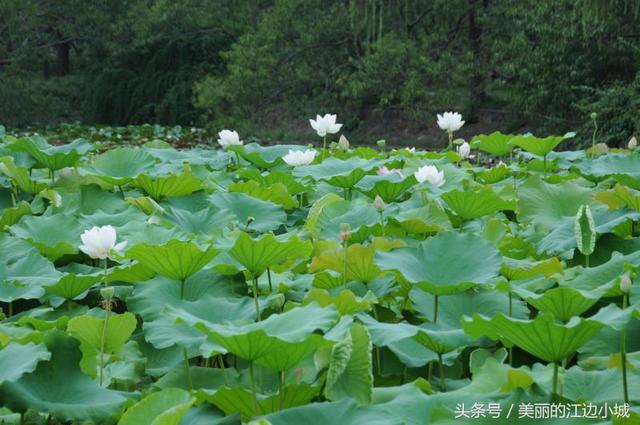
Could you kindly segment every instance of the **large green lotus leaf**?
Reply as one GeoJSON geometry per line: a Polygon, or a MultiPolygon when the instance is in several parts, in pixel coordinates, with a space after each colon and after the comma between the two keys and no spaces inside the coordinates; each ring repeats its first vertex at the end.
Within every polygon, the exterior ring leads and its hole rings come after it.
{"type": "Polygon", "coordinates": [[[327,290],[315,287],[309,290],[305,296],[303,303],[304,304],[315,302],[320,305],[323,306],[333,305],[341,315],[347,315],[371,309],[372,302],[364,298],[357,297],[353,292],[347,289],[343,289],[340,293],[334,296],[330,294],[327,290]]]}
{"type": "Polygon", "coordinates": [[[550,136],[543,138],[539,138],[527,135],[516,135],[509,140],[509,144],[520,147],[530,153],[540,156],[545,156],[549,153],[564,140],[573,136],[570,134],[563,136],[550,136]]]}
{"type": "Polygon", "coordinates": [[[44,190],[48,187],[47,184],[33,179],[29,176],[29,171],[26,167],[22,167],[15,164],[13,157],[2,157],[0,160],[0,171],[10,178],[13,182],[21,191],[34,195],[44,190]]]}
{"type": "Polygon", "coordinates": [[[600,322],[577,317],[573,317],[567,324],[558,323],[552,314],[541,313],[533,320],[522,320],[508,317],[504,314],[500,313],[490,318],[475,313],[472,318],[467,317],[463,318],[462,322],[465,332],[475,338],[486,336],[494,340],[500,340],[507,344],[513,344],[533,355],[548,362],[557,362],[566,359],[597,334],[604,325],[600,322]]]}
{"type": "MultiPolygon", "coordinates": [[[[188,369],[191,376],[191,383],[197,397],[213,393],[225,385],[233,387],[241,386],[240,375],[235,368],[229,367],[222,368],[216,367],[206,367],[192,366],[188,369]]],[[[189,390],[189,382],[185,368],[183,364],[179,364],[159,379],[153,385],[154,388],[164,389],[169,388],[177,388],[189,390]]]]}
{"type": "Polygon", "coordinates": [[[172,172],[166,175],[157,176],[145,173],[138,175],[133,182],[134,185],[156,200],[159,200],[168,197],[174,197],[187,195],[202,189],[203,185],[202,181],[192,173],[191,168],[186,164],[179,175],[172,172]]]}
{"type": "Polygon", "coordinates": [[[13,235],[27,241],[37,248],[40,253],[53,261],[65,255],[73,255],[78,253],[77,247],[80,242],[79,236],[85,228],[75,217],[65,214],[53,214],[55,215],[37,216],[26,216],[17,224],[11,226],[10,231],[13,235]]]}
{"type": "Polygon", "coordinates": [[[421,235],[439,232],[443,230],[450,230],[452,227],[451,220],[442,206],[437,201],[428,201],[426,205],[418,208],[400,208],[397,214],[391,215],[387,218],[389,222],[396,222],[407,232],[411,234],[421,235]]]}
{"type": "MultiPolygon", "coordinates": [[[[578,273],[568,275],[559,283],[578,289],[587,291],[596,290],[601,286],[610,287],[611,283],[616,281],[625,271],[625,264],[636,266],[640,265],[640,250],[631,254],[625,255],[614,253],[609,261],[603,264],[593,267],[583,269],[578,273]]],[[[620,294],[619,290],[614,286],[603,296],[615,296],[620,294]]]]}
{"type": "Polygon", "coordinates": [[[564,271],[563,264],[558,258],[554,257],[545,260],[535,261],[528,259],[517,259],[505,257],[501,270],[501,274],[510,280],[515,280],[526,279],[538,276],[550,277],[554,275],[562,275],[564,271]]]}
{"type": "Polygon", "coordinates": [[[507,154],[511,151],[512,145],[508,142],[515,136],[510,134],[504,134],[498,131],[496,131],[488,135],[482,134],[474,136],[470,143],[476,149],[501,157],[507,154]]]}
{"type": "Polygon", "coordinates": [[[389,346],[395,343],[411,338],[426,348],[436,353],[445,354],[464,346],[470,342],[469,337],[459,328],[451,328],[437,324],[431,324],[423,326],[417,326],[406,323],[387,323],[379,322],[369,316],[361,314],[357,318],[368,328],[375,346],[389,346]]]}
{"type": "Polygon", "coordinates": [[[357,239],[357,233],[361,231],[365,232],[366,228],[373,226],[378,225],[380,220],[379,214],[371,202],[366,202],[362,199],[351,201],[342,200],[327,204],[318,214],[315,225],[319,231],[322,238],[330,240],[339,240],[340,228],[342,223],[349,224],[352,232],[352,240],[357,239]]]}
{"type": "Polygon", "coordinates": [[[290,210],[298,206],[298,202],[291,196],[284,185],[280,183],[275,183],[272,185],[267,187],[261,186],[258,182],[250,180],[249,181],[234,183],[228,186],[228,192],[241,192],[253,197],[280,205],[285,209],[290,210]]]}
{"type": "Polygon", "coordinates": [[[102,280],[103,276],[98,274],[88,275],[83,275],[72,273],[68,273],[63,276],[55,283],[51,285],[45,285],[46,290],[67,300],[75,299],[87,291],[102,280]]]}
{"type": "Polygon", "coordinates": [[[146,151],[140,148],[122,147],[107,151],[97,156],[93,162],[84,169],[89,173],[98,176],[105,181],[111,184],[121,186],[130,182],[140,174],[154,166],[156,160],[146,151]]]}
{"type": "Polygon", "coordinates": [[[372,361],[371,352],[372,348],[370,335],[366,327],[356,323],[341,341],[337,342],[332,348],[324,391],[324,395],[330,400],[338,400],[346,398],[352,398],[360,404],[367,404],[371,403],[373,384],[372,361]]]}
{"type": "Polygon", "coordinates": [[[0,301],[9,302],[19,299],[29,299],[38,298],[44,294],[44,285],[56,283],[62,274],[54,268],[52,263],[40,255],[36,249],[23,240],[6,235],[0,236],[0,257],[2,261],[0,265],[0,301]]]}
{"type": "Polygon", "coordinates": [[[549,184],[535,176],[531,176],[519,187],[518,218],[521,223],[531,222],[546,230],[552,229],[557,225],[557,221],[566,217],[574,218],[580,205],[588,204],[591,190],[571,182],[566,182],[558,184],[549,184]]]}
{"type": "MultiPolygon", "coordinates": [[[[211,339],[236,355],[250,361],[256,360],[268,354],[271,349],[279,344],[313,342],[311,338],[315,330],[327,331],[338,318],[336,310],[332,307],[323,308],[316,304],[310,304],[305,306],[292,309],[284,313],[271,315],[267,319],[257,323],[245,324],[226,323],[222,324],[212,322],[189,311],[175,309],[170,306],[166,307],[169,314],[173,317],[194,327],[204,333],[211,339]]],[[[302,358],[294,362],[295,359],[284,359],[295,363],[299,362],[302,358]]]]}
{"type": "Polygon", "coordinates": [[[488,169],[484,168],[479,168],[477,172],[474,172],[480,180],[485,183],[492,184],[499,182],[507,178],[511,173],[510,167],[503,163],[488,169]]]}
{"type": "Polygon", "coordinates": [[[267,415],[265,418],[272,425],[289,425],[294,424],[317,425],[324,425],[333,423],[343,425],[359,425],[363,424],[372,425],[407,425],[404,420],[387,413],[374,410],[370,407],[359,406],[354,400],[349,399],[345,399],[336,402],[326,403],[313,403],[267,415]]]}
{"type": "Polygon", "coordinates": [[[87,344],[98,351],[104,342],[104,352],[111,353],[118,351],[123,347],[125,343],[133,333],[137,325],[137,321],[135,315],[129,312],[119,314],[112,313],[109,317],[105,333],[105,319],[90,315],[77,316],[69,320],[67,327],[68,332],[82,342],[87,344]]]}
{"type": "Polygon", "coordinates": [[[258,168],[265,169],[271,168],[278,164],[283,162],[282,157],[286,155],[289,150],[298,151],[302,149],[300,145],[279,145],[262,147],[256,143],[248,143],[250,144],[243,145],[229,146],[227,150],[236,152],[243,158],[257,166],[258,168]]]}
{"type": "Polygon", "coordinates": [[[40,362],[34,372],[23,375],[20,379],[14,382],[4,382],[0,387],[0,396],[10,408],[20,411],[30,409],[49,414],[61,421],[87,421],[95,423],[113,423],[128,398],[135,397],[135,394],[118,392],[100,387],[97,382],[82,373],[78,366],[81,354],[76,340],[60,331],[50,331],[45,336],[44,342],[51,353],[51,360],[47,362],[40,362]]]}
{"type": "Polygon", "coordinates": [[[475,190],[465,190],[461,191],[456,189],[442,194],[442,198],[453,212],[464,220],[468,220],[482,217],[488,215],[493,215],[501,210],[513,210],[515,205],[502,199],[490,187],[486,187],[475,190]]]}
{"type": "Polygon", "coordinates": [[[318,220],[324,209],[328,206],[334,203],[342,201],[342,198],[337,195],[333,193],[328,193],[313,203],[310,208],[304,225],[314,239],[320,237],[320,229],[318,226],[318,220]]]}
{"type": "Polygon", "coordinates": [[[550,312],[558,319],[564,322],[568,322],[572,317],[577,316],[585,312],[595,304],[613,285],[603,285],[591,291],[580,290],[569,286],[562,286],[556,287],[539,294],[517,286],[513,285],[511,290],[518,296],[537,309],[542,312],[550,312]]]}
{"type": "Polygon", "coordinates": [[[20,201],[15,207],[4,208],[0,216],[0,230],[4,230],[8,226],[18,223],[23,216],[31,214],[32,212],[30,204],[24,201],[20,201]]]}
{"type": "Polygon", "coordinates": [[[38,136],[19,138],[17,141],[8,145],[10,149],[16,152],[28,152],[36,161],[36,168],[46,168],[52,170],[57,170],[66,167],[73,167],[85,153],[91,149],[91,145],[85,139],[77,139],[69,143],[59,146],[50,145],[44,138],[38,136]]]}
{"type": "MultiPolygon", "coordinates": [[[[347,281],[357,281],[366,283],[372,281],[380,275],[381,271],[374,261],[376,253],[376,247],[372,245],[366,246],[359,244],[352,244],[347,247],[346,260],[346,277],[347,281]]],[[[325,251],[314,258],[308,269],[313,273],[324,270],[331,270],[342,274],[345,270],[345,248],[337,248],[325,251]]]]}
{"type": "Polygon", "coordinates": [[[376,255],[376,261],[382,270],[395,270],[401,273],[407,281],[418,284],[426,290],[436,295],[442,295],[462,292],[474,286],[484,284],[496,278],[499,272],[502,260],[498,251],[491,243],[480,237],[470,234],[460,234],[452,232],[445,232],[430,238],[414,247],[401,248],[388,252],[381,252],[376,255]]]}
{"type": "Polygon", "coordinates": [[[143,243],[137,244],[127,250],[126,257],[136,260],[148,268],[157,273],[175,280],[182,281],[197,272],[210,262],[219,253],[212,245],[202,250],[198,245],[193,242],[187,242],[176,240],[172,240],[163,245],[150,245],[143,243]]]}
{"type": "Polygon", "coordinates": [[[294,235],[286,235],[288,238],[274,236],[272,233],[264,234],[260,238],[252,239],[246,232],[240,232],[234,244],[229,251],[229,254],[243,266],[253,277],[257,277],[264,273],[267,268],[274,266],[283,262],[290,258],[307,258],[310,254],[313,248],[309,241],[303,241],[294,235]]]}
{"type": "Polygon", "coordinates": [[[0,384],[5,381],[14,381],[20,378],[23,374],[33,372],[40,361],[46,361],[50,359],[51,355],[44,344],[36,344],[32,343],[22,344],[12,342],[0,350],[0,384]]]}
{"type": "Polygon", "coordinates": [[[342,188],[352,188],[366,175],[368,171],[380,164],[380,161],[353,157],[347,160],[342,160],[331,157],[321,163],[316,165],[311,165],[296,167],[293,172],[294,176],[303,177],[309,176],[317,181],[325,181],[334,186],[342,188]]]}
{"type": "Polygon", "coordinates": [[[195,400],[187,391],[175,388],[169,388],[159,392],[150,394],[140,401],[126,410],[118,422],[118,425],[179,425],[182,419],[195,400]]]}
{"type": "Polygon", "coordinates": [[[245,169],[239,170],[240,177],[258,182],[261,186],[266,187],[272,186],[276,184],[281,184],[285,186],[289,194],[295,195],[310,189],[295,178],[295,177],[288,173],[280,170],[262,174],[259,169],[245,169]]]}
{"type": "Polygon", "coordinates": [[[242,388],[232,388],[224,387],[215,392],[208,400],[215,405],[226,414],[229,415],[239,412],[244,422],[248,421],[254,416],[267,414],[294,407],[306,405],[317,395],[319,388],[305,385],[295,384],[284,387],[283,395],[277,394],[267,396],[263,395],[258,395],[257,400],[257,413],[253,408],[253,396],[251,392],[242,388]]]}
{"type": "Polygon", "coordinates": [[[242,193],[227,193],[217,192],[210,196],[210,202],[217,207],[229,211],[235,218],[236,226],[245,230],[254,230],[260,232],[266,232],[274,230],[281,226],[286,220],[286,215],[281,206],[276,204],[258,199],[242,193]]]}
{"type": "MultiPolygon", "coordinates": [[[[624,399],[623,394],[623,387],[621,384],[621,375],[620,371],[613,369],[598,371],[585,371],[575,366],[564,372],[562,396],[577,403],[596,403],[600,405],[607,403],[612,405],[624,399]]],[[[629,401],[636,403],[640,400],[640,380],[637,374],[633,373],[628,375],[628,389],[631,400],[629,401]]]]}
{"type": "Polygon", "coordinates": [[[216,209],[212,206],[208,206],[195,212],[175,207],[167,207],[165,217],[177,225],[181,229],[188,234],[214,234],[220,231],[220,223],[224,223],[233,219],[233,215],[229,211],[216,209]]]}
{"type": "Polygon", "coordinates": [[[78,211],[82,214],[89,215],[102,211],[108,213],[115,218],[116,213],[120,213],[128,207],[126,201],[122,199],[121,194],[104,190],[95,184],[84,184],[79,187],[79,193],[74,191],[70,195],[63,198],[63,205],[67,211],[72,211],[72,208],[77,206],[78,211]],[[76,199],[76,193],[78,196],[76,199]]]}
{"type": "MultiPolygon", "coordinates": [[[[490,317],[499,312],[507,314],[509,310],[509,298],[507,293],[500,292],[493,290],[485,291],[469,291],[444,297],[439,297],[438,304],[438,323],[445,328],[455,329],[460,328],[460,321],[463,316],[477,313],[490,317]]],[[[417,315],[426,320],[432,321],[434,313],[434,295],[418,289],[412,289],[409,294],[409,298],[417,315]]],[[[529,311],[525,303],[517,299],[513,299],[511,305],[512,317],[521,318],[528,318],[529,311]]]]}
{"type": "Polygon", "coordinates": [[[640,154],[635,153],[633,154],[613,154],[603,155],[593,160],[583,161],[577,164],[574,169],[582,175],[594,181],[599,181],[611,177],[623,184],[640,191],[640,154]]]}
{"type": "MultiPolygon", "coordinates": [[[[577,246],[577,241],[575,235],[575,217],[562,217],[557,219],[555,225],[546,232],[538,231],[528,239],[532,242],[537,242],[538,253],[546,253],[552,255],[560,255],[566,258],[573,258],[574,251],[577,246]]],[[[631,220],[636,220],[640,219],[640,212],[626,209],[613,210],[608,210],[605,205],[595,205],[591,208],[595,225],[595,229],[598,234],[603,234],[613,231],[619,225],[631,220]]]]}
{"type": "Polygon", "coordinates": [[[406,178],[394,172],[383,176],[376,176],[368,175],[363,178],[356,186],[357,189],[366,194],[369,198],[373,199],[377,196],[381,197],[383,201],[389,203],[393,202],[397,199],[410,188],[417,183],[416,178],[412,175],[406,178]]]}

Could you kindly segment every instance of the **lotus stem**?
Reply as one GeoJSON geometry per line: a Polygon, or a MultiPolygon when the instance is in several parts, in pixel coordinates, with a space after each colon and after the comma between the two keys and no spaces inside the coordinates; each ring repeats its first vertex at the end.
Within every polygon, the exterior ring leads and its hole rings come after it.
{"type": "Polygon", "coordinates": [[[259,323],[261,320],[261,316],[258,299],[258,284],[257,279],[255,276],[253,279],[253,293],[256,312],[257,320],[259,323]]]}
{"type": "Polygon", "coordinates": [[[346,239],[344,242],[344,254],[343,275],[343,285],[346,289],[347,285],[347,263],[348,247],[346,239]]]}
{"type": "Polygon", "coordinates": [[[193,389],[193,382],[191,373],[189,360],[187,350],[185,346],[183,349],[183,356],[184,364],[189,390],[192,391],[193,389]]]}
{"type": "Polygon", "coordinates": [[[218,362],[222,370],[224,382],[225,382],[225,386],[229,386],[229,384],[226,369],[223,356],[221,354],[219,355],[218,356],[218,362]]]}
{"type": "Polygon", "coordinates": [[[434,298],[434,312],[433,323],[437,323],[438,313],[438,295],[435,295],[434,298]]]}
{"type": "MultiPolygon", "coordinates": [[[[512,317],[513,313],[512,312],[512,293],[508,291],[509,305],[509,309],[508,314],[509,312],[509,317],[512,317]]],[[[509,365],[513,367],[513,346],[510,346],[508,352],[509,352],[508,356],[509,360],[509,365]]]]}
{"type": "Polygon", "coordinates": [[[592,156],[595,156],[595,149],[594,151],[595,145],[596,137],[598,129],[597,119],[597,115],[593,115],[593,113],[591,117],[594,125],[594,130],[592,134],[592,156]]]}
{"type": "Polygon", "coordinates": [[[444,374],[444,367],[441,353],[438,353],[438,359],[439,371],[440,383],[441,391],[444,392],[446,391],[445,377],[444,374]]]}
{"type": "Polygon", "coordinates": [[[452,132],[448,132],[448,150],[452,150],[453,142],[453,134],[452,132]]]}
{"type": "Polygon", "coordinates": [[[182,300],[184,299],[185,285],[185,279],[183,279],[181,280],[180,293],[180,300],[182,300]]]}
{"type": "Polygon", "coordinates": [[[13,301],[9,301],[8,306],[8,317],[14,316],[13,315],[13,301]]]}
{"type": "Polygon", "coordinates": [[[554,367],[553,374],[552,387],[551,402],[553,402],[557,395],[558,375],[558,363],[554,361],[553,365],[554,367]]]}
{"type": "Polygon", "coordinates": [[[585,268],[589,268],[590,266],[590,261],[589,263],[590,257],[588,253],[586,256],[585,254],[585,268]]]}
{"type": "Polygon", "coordinates": [[[106,314],[103,326],[100,342],[99,370],[99,384],[101,388],[103,386],[104,366],[104,352],[106,340],[105,336],[107,332],[108,326],[108,322],[110,317],[111,311],[111,307],[110,300],[108,300],[106,306],[106,314]]]}
{"type": "Polygon", "coordinates": [[[322,157],[322,161],[324,161],[325,157],[326,147],[327,137],[325,133],[325,136],[323,138],[323,146],[322,157]]]}
{"type": "Polygon", "coordinates": [[[547,154],[543,155],[543,167],[545,176],[547,175],[547,154]]]}
{"type": "Polygon", "coordinates": [[[253,406],[254,414],[258,414],[258,406],[256,389],[255,384],[254,370],[253,365],[253,361],[249,361],[249,371],[251,387],[252,394],[253,400],[253,406]]]}
{"type": "Polygon", "coordinates": [[[285,372],[281,370],[280,374],[279,385],[279,410],[282,410],[284,407],[284,397],[285,377],[285,372]]]}
{"type": "MultiPolygon", "coordinates": [[[[624,402],[628,404],[629,402],[627,375],[626,352],[626,329],[622,327],[621,334],[621,358],[622,372],[623,388],[624,402]]],[[[623,294],[623,309],[626,309],[628,305],[628,294],[623,294]]]]}
{"type": "Polygon", "coordinates": [[[385,213],[382,211],[379,212],[380,218],[380,222],[382,235],[384,238],[385,234],[385,230],[384,219],[383,215],[385,213]]]}
{"type": "Polygon", "coordinates": [[[273,293],[272,282],[270,271],[270,269],[268,266],[266,270],[267,272],[267,273],[269,289],[270,294],[273,293]]]}

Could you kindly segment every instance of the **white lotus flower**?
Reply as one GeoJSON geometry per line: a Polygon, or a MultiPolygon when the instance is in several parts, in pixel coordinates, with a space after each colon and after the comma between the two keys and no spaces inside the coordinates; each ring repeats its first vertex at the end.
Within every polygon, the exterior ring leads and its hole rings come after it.
{"type": "Polygon", "coordinates": [[[437,113],[437,123],[440,128],[448,133],[452,133],[460,129],[464,125],[465,121],[463,121],[460,113],[454,112],[445,112],[441,115],[437,113]]]}
{"type": "Polygon", "coordinates": [[[121,251],[127,245],[126,241],[116,244],[117,235],[116,234],[116,230],[110,225],[98,227],[95,226],[84,232],[81,236],[82,244],[78,248],[90,257],[94,259],[107,259],[112,251],[121,251]]]}
{"type": "Polygon", "coordinates": [[[470,156],[471,148],[468,142],[465,141],[462,145],[456,147],[458,154],[462,160],[463,159],[467,158],[470,156]]]}
{"type": "Polygon", "coordinates": [[[316,116],[316,120],[310,119],[309,121],[312,127],[317,133],[319,137],[324,137],[328,134],[334,134],[338,132],[341,128],[343,124],[336,123],[337,116],[334,114],[326,114],[322,117],[319,115],[316,116]]]}
{"type": "Polygon", "coordinates": [[[224,129],[218,133],[218,142],[223,148],[228,146],[235,145],[241,145],[244,143],[240,139],[239,134],[235,131],[224,129]]]}
{"type": "Polygon", "coordinates": [[[632,285],[632,281],[628,273],[624,273],[621,277],[619,286],[621,291],[625,294],[628,294],[631,290],[632,285]]]}
{"type": "Polygon", "coordinates": [[[412,153],[412,154],[416,152],[416,148],[414,147],[406,147],[405,149],[411,153],[412,153]]]}
{"type": "Polygon", "coordinates": [[[628,145],[628,149],[630,150],[634,150],[637,148],[638,144],[638,142],[635,136],[634,136],[629,140],[628,145]]]}
{"type": "Polygon", "coordinates": [[[299,166],[311,164],[313,161],[317,152],[314,150],[297,151],[289,150],[287,155],[283,156],[283,160],[290,166],[299,166]]]}
{"type": "Polygon", "coordinates": [[[416,180],[420,183],[427,181],[436,187],[442,186],[445,182],[444,175],[443,171],[439,171],[436,167],[431,165],[427,165],[419,168],[414,174],[416,180]]]}

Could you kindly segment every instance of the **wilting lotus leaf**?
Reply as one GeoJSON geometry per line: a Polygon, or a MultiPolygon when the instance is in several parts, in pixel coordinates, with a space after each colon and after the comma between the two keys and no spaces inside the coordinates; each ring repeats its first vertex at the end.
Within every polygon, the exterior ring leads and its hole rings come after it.
{"type": "Polygon", "coordinates": [[[210,199],[211,203],[217,207],[228,211],[234,216],[237,227],[246,230],[255,230],[259,232],[266,232],[274,230],[281,226],[286,220],[286,215],[281,206],[276,204],[258,199],[242,193],[223,193],[219,192],[211,195],[210,199]]]}
{"type": "Polygon", "coordinates": [[[288,210],[298,206],[298,202],[291,196],[284,185],[280,183],[275,183],[272,185],[267,187],[261,186],[258,182],[250,180],[251,181],[240,182],[231,184],[228,188],[229,192],[241,192],[253,197],[266,201],[272,202],[279,205],[288,210]]]}
{"type": "Polygon", "coordinates": [[[91,145],[85,139],[77,139],[69,143],[59,146],[51,146],[44,138],[37,136],[20,138],[15,142],[8,145],[10,149],[16,152],[28,152],[36,161],[36,168],[46,168],[50,170],[57,170],[66,167],[71,167],[75,165],[83,155],[91,149],[91,145]]]}
{"type": "Polygon", "coordinates": [[[224,387],[215,392],[208,400],[219,408],[228,415],[239,412],[244,422],[255,416],[266,414],[307,404],[317,395],[319,388],[304,385],[294,384],[284,387],[283,395],[277,394],[268,396],[258,395],[257,400],[257,412],[253,410],[253,397],[250,391],[240,388],[230,388],[224,387]]]}
{"type": "Polygon", "coordinates": [[[0,384],[5,381],[14,381],[20,378],[23,374],[33,372],[40,361],[46,361],[50,359],[51,355],[44,344],[33,344],[35,343],[20,344],[13,342],[0,349],[0,384]]]}
{"type": "MultiPolygon", "coordinates": [[[[366,246],[359,244],[353,244],[347,247],[346,260],[346,277],[347,281],[369,282],[379,276],[381,272],[379,268],[374,261],[376,250],[375,246],[366,246]]],[[[332,250],[324,251],[319,256],[314,257],[309,269],[313,272],[324,270],[332,270],[342,274],[345,272],[345,248],[337,248],[332,250]]]]}
{"type": "Polygon", "coordinates": [[[356,323],[341,341],[337,342],[332,348],[324,393],[329,400],[338,400],[351,397],[361,404],[370,404],[372,396],[373,381],[371,348],[371,338],[366,327],[356,323]]]}
{"type": "Polygon", "coordinates": [[[509,144],[520,147],[530,153],[540,156],[545,156],[551,152],[557,146],[566,139],[574,136],[574,133],[569,133],[563,136],[550,136],[543,138],[538,138],[533,136],[521,135],[516,135],[509,140],[509,144]]]}
{"type": "Polygon", "coordinates": [[[390,203],[396,200],[411,187],[417,183],[416,178],[412,175],[404,177],[394,172],[383,176],[366,176],[355,186],[373,200],[376,196],[380,196],[384,202],[390,203]]]}
{"type": "Polygon", "coordinates": [[[84,169],[90,173],[96,175],[105,181],[111,184],[121,186],[129,183],[140,174],[154,166],[156,160],[147,151],[138,148],[122,147],[107,151],[97,156],[93,162],[84,169]]]}
{"type": "Polygon", "coordinates": [[[476,149],[501,157],[507,154],[511,151],[512,147],[508,142],[515,136],[510,134],[504,134],[498,131],[497,131],[487,135],[483,134],[474,136],[470,143],[476,149]]]}
{"type": "Polygon", "coordinates": [[[31,209],[30,204],[24,201],[20,201],[15,207],[6,208],[2,210],[0,217],[0,230],[4,229],[6,226],[10,226],[20,221],[23,216],[28,215],[32,213],[31,209]]]}
{"type": "Polygon", "coordinates": [[[77,316],[69,320],[67,327],[68,332],[82,342],[97,350],[104,344],[104,352],[108,353],[112,353],[120,350],[132,334],[138,324],[134,314],[127,312],[120,314],[112,313],[108,320],[107,326],[105,326],[105,319],[90,315],[77,316]]]}
{"type": "Polygon", "coordinates": [[[299,257],[304,258],[310,255],[312,247],[310,242],[300,240],[294,235],[287,238],[277,237],[270,233],[264,235],[257,239],[252,239],[246,232],[240,232],[236,241],[228,253],[247,269],[251,276],[256,277],[260,276],[269,267],[279,264],[292,257],[299,257]]]}
{"type": "Polygon", "coordinates": [[[496,278],[501,265],[501,257],[498,251],[491,243],[480,237],[470,234],[460,234],[452,232],[445,232],[430,238],[414,247],[401,248],[388,252],[379,252],[376,256],[376,261],[379,267],[384,270],[395,270],[401,273],[407,281],[418,284],[429,292],[438,295],[451,294],[464,291],[474,286],[484,284],[496,278]],[[464,258],[463,262],[458,260],[464,258]]]}
{"type": "Polygon", "coordinates": [[[513,344],[533,355],[548,362],[557,362],[565,359],[574,353],[584,344],[597,334],[604,325],[599,322],[574,316],[567,324],[558,323],[553,315],[548,313],[540,313],[534,320],[522,320],[508,317],[501,312],[490,318],[475,313],[472,318],[465,317],[462,321],[465,332],[475,338],[486,336],[494,340],[500,340],[507,344],[513,344]]]}
{"type": "MultiPolygon", "coordinates": [[[[215,342],[223,346],[230,352],[249,361],[255,361],[269,354],[272,349],[277,349],[281,347],[292,348],[300,348],[293,346],[309,344],[318,347],[321,342],[320,335],[312,334],[316,329],[327,331],[337,318],[337,312],[333,307],[323,308],[314,303],[306,306],[295,308],[284,313],[270,316],[261,322],[239,325],[231,323],[221,324],[211,322],[191,312],[177,309],[167,306],[168,313],[173,317],[194,327],[202,332],[215,342]]],[[[277,361],[279,367],[291,367],[299,362],[307,355],[306,350],[297,350],[291,350],[298,355],[289,357],[281,356],[277,361]]]]}
{"type": "Polygon", "coordinates": [[[355,296],[350,290],[346,289],[342,290],[338,295],[332,296],[327,290],[319,288],[311,288],[304,298],[304,305],[313,302],[323,306],[333,305],[341,315],[353,314],[362,311],[371,309],[371,302],[366,299],[363,299],[355,296]]]}
{"type": "Polygon", "coordinates": [[[512,210],[515,206],[501,198],[489,187],[475,190],[467,190],[461,191],[456,189],[443,194],[442,198],[453,212],[464,220],[468,220],[477,218],[488,215],[492,215],[501,210],[512,210]]]}
{"type": "Polygon", "coordinates": [[[159,392],[150,394],[140,401],[126,410],[118,422],[118,425],[176,425],[180,424],[182,418],[195,400],[187,391],[175,388],[169,388],[159,392]]]}
{"type": "Polygon", "coordinates": [[[135,393],[127,393],[101,388],[98,383],[82,373],[78,367],[81,354],[76,340],[59,331],[49,331],[45,337],[45,343],[51,354],[51,360],[47,362],[40,362],[34,372],[23,375],[20,379],[14,382],[4,382],[0,387],[0,395],[9,407],[15,410],[24,411],[28,408],[47,413],[62,421],[90,421],[96,423],[113,423],[128,398],[135,397],[135,393]]]}
{"type": "Polygon", "coordinates": [[[348,160],[342,160],[332,157],[327,159],[320,164],[297,167],[294,171],[294,175],[300,177],[310,176],[317,181],[325,181],[334,186],[347,189],[352,188],[365,176],[367,172],[379,164],[378,160],[367,160],[360,158],[351,158],[348,160]]]}
{"type": "Polygon", "coordinates": [[[588,256],[588,255],[592,254],[595,248],[596,238],[596,231],[593,217],[591,213],[591,210],[588,205],[582,205],[579,209],[575,219],[574,233],[578,250],[584,255],[588,256]]]}
{"type": "Polygon", "coordinates": [[[38,193],[47,188],[47,184],[33,179],[29,175],[29,171],[27,168],[16,165],[12,157],[2,157],[0,160],[0,169],[5,175],[11,179],[15,185],[22,191],[33,195],[38,193]]]}
{"type": "Polygon", "coordinates": [[[202,181],[193,174],[189,166],[185,165],[182,170],[181,174],[170,173],[166,175],[157,176],[145,173],[139,175],[133,182],[138,187],[157,201],[166,197],[172,197],[188,195],[203,188],[202,181]]]}
{"type": "Polygon", "coordinates": [[[287,154],[289,150],[299,151],[302,148],[298,145],[291,145],[261,146],[255,143],[248,143],[250,144],[231,146],[227,147],[227,150],[235,152],[239,154],[243,158],[257,166],[259,168],[266,169],[271,168],[278,164],[282,163],[282,157],[287,154]]]}
{"type": "Polygon", "coordinates": [[[67,300],[72,300],[84,293],[93,286],[103,279],[102,275],[97,274],[91,275],[81,275],[73,273],[67,273],[58,280],[55,284],[49,285],[45,285],[46,290],[67,300]]]}
{"type": "Polygon", "coordinates": [[[26,216],[17,224],[13,225],[10,229],[11,233],[16,236],[27,241],[39,250],[38,251],[52,261],[56,260],[64,255],[77,254],[80,241],[79,237],[85,227],[74,217],[64,214],[55,214],[46,216],[26,216]]]}
{"type": "Polygon", "coordinates": [[[126,257],[136,260],[144,266],[156,272],[157,273],[175,280],[182,281],[197,272],[210,262],[219,252],[212,246],[202,249],[193,242],[187,242],[176,240],[172,240],[163,245],[150,245],[143,243],[137,244],[126,251],[126,257]]]}

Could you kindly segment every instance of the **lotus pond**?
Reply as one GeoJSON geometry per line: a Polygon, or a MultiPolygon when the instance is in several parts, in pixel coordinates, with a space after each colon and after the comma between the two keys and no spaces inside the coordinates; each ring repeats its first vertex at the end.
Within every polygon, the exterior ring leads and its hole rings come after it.
{"type": "Polygon", "coordinates": [[[223,150],[204,146],[179,151],[163,141],[104,149],[105,145],[78,139],[52,144],[40,136],[13,136],[0,130],[0,307],[0,423],[7,424],[320,424],[392,424],[638,423],[640,388],[640,290],[635,282],[640,260],[640,151],[621,149],[560,150],[571,135],[542,137],[496,133],[476,136],[468,144],[440,152],[351,146],[325,136],[325,149],[294,145],[265,146],[228,142],[223,150]]]}

